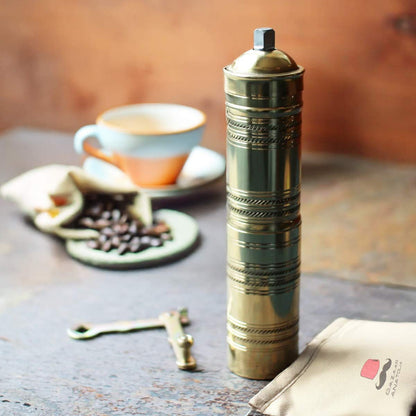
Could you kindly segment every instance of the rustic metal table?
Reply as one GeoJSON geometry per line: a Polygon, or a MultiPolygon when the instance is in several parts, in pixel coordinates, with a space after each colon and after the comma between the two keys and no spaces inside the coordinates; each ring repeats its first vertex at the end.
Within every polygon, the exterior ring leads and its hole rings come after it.
{"type": "MultiPolygon", "coordinates": [[[[177,262],[154,268],[128,271],[106,271],[83,265],[70,258],[59,240],[39,232],[24,220],[14,204],[0,200],[0,415],[98,415],[245,415],[248,410],[247,402],[266,382],[243,379],[229,372],[226,365],[225,212],[224,183],[218,183],[188,198],[156,204],[189,213],[199,222],[202,243],[193,254],[177,262]],[[157,317],[161,312],[184,305],[188,307],[192,324],[186,330],[196,338],[193,353],[199,366],[195,372],[178,371],[164,330],[152,330],[120,335],[108,335],[84,342],[72,340],[66,334],[67,327],[79,321],[100,322],[128,319],[157,317]]],[[[318,332],[339,316],[380,320],[407,321],[415,319],[416,290],[367,285],[309,273],[302,278],[300,339],[301,348],[318,332]]],[[[16,129],[3,134],[0,140],[0,184],[35,166],[53,163],[78,164],[78,158],[72,150],[72,139],[64,134],[24,129],[16,129]]]]}

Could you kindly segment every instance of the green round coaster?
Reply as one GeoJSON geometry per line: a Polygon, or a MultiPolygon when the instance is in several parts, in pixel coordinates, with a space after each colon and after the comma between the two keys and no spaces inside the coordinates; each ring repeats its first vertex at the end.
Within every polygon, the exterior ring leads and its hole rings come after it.
{"type": "Polygon", "coordinates": [[[129,269],[154,266],[179,259],[186,256],[196,247],[199,233],[196,221],[190,216],[180,212],[171,210],[160,210],[154,213],[155,217],[165,221],[170,228],[173,238],[171,241],[166,241],[162,247],[151,247],[137,253],[126,253],[120,256],[115,249],[107,252],[92,249],[87,246],[85,240],[66,240],[66,250],[72,257],[84,263],[97,267],[112,269],[129,269]]]}

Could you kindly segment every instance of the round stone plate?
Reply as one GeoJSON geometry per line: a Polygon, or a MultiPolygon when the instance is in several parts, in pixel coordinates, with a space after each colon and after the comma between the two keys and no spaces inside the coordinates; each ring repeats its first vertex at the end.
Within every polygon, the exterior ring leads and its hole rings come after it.
{"type": "Polygon", "coordinates": [[[173,261],[186,256],[196,247],[199,233],[196,221],[190,216],[180,212],[171,210],[159,210],[153,214],[158,219],[164,220],[171,229],[173,240],[164,242],[164,246],[158,247],[151,247],[137,253],[126,253],[120,256],[115,249],[107,252],[92,249],[87,246],[85,240],[66,240],[66,246],[67,252],[74,258],[84,263],[97,267],[113,269],[129,269],[153,266],[168,262],[173,261]]]}

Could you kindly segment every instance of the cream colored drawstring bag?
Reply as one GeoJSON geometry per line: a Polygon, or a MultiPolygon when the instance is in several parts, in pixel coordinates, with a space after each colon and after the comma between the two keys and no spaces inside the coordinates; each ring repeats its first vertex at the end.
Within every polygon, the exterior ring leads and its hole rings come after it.
{"type": "Polygon", "coordinates": [[[416,415],[416,323],[399,323],[364,321],[339,318],[313,339],[296,361],[249,401],[252,407],[265,415],[282,416],[405,416],[416,415]]]}
{"type": "Polygon", "coordinates": [[[65,227],[82,212],[84,201],[83,194],[88,192],[107,193],[125,193],[136,192],[137,194],[132,205],[128,207],[133,217],[140,218],[145,224],[149,224],[153,221],[150,200],[137,186],[133,184],[127,176],[118,178],[117,183],[99,180],[77,166],[55,165],[49,165],[34,169],[22,174],[3,185],[0,189],[0,195],[7,199],[14,201],[26,215],[30,216],[37,228],[44,232],[54,234],[62,238],[79,239],[86,239],[98,237],[98,231],[91,229],[77,229],[65,227]]]}

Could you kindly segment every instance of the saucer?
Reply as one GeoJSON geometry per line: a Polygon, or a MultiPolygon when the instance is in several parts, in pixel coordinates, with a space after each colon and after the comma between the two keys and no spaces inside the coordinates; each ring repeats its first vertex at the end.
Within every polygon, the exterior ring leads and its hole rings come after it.
{"type": "Polygon", "coordinates": [[[193,218],[186,214],[172,210],[163,209],[155,212],[154,216],[159,219],[165,221],[170,228],[173,239],[170,241],[165,241],[162,247],[151,247],[137,253],[128,252],[120,256],[115,249],[108,252],[93,249],[88,247],[86,240],[66,240],[66,250],[70,256],[86,264],[101,268],[114,269],[130,269],[154,266],[173,261],[184,257],[192,251],[197,245],[199,232],[197,223],[193,218]]]}
{"type": "MultiPolygon", "coordinates": [[[[225,171],[225,158],[218,153],[209,149],[198,146],[192,150],[175,184],[162,186],[155,188],[143,188],[150,197],[154,199],[163,198],[168,198],[186,195],[198,188],[205,186],[217,180],[223,176],[225,171]]],[[[101,160],[89,156],[84,162],[83,167],[87,172],[103,180],[115,183],[125,177],[125,174],[115,166],[101,160]]]]}

